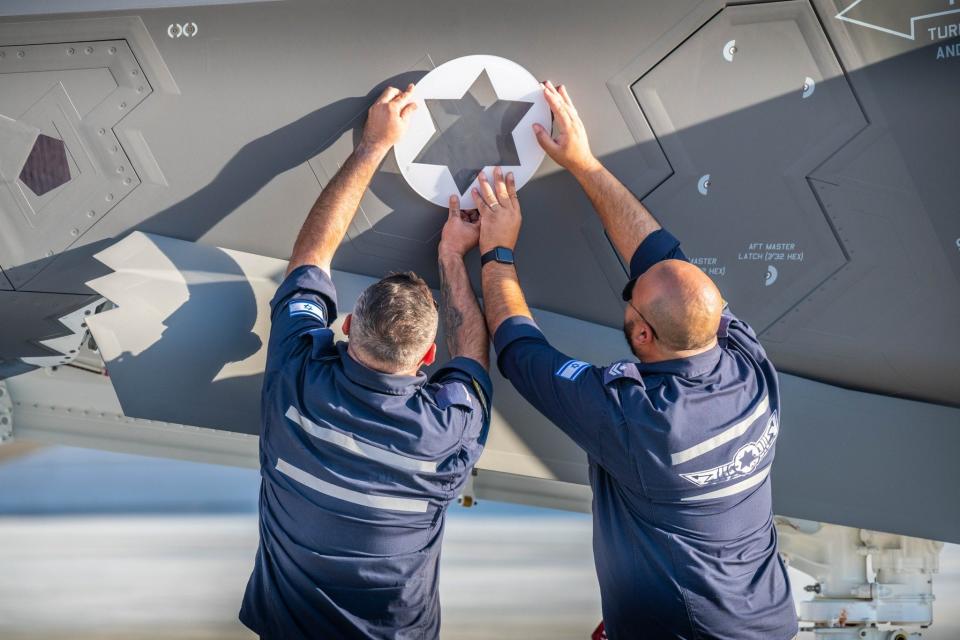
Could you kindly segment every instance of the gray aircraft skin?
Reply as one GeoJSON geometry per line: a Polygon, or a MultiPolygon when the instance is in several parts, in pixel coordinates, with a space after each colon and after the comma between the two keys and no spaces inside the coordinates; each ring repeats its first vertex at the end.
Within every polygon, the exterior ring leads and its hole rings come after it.
{"type": "MultiPolygon", "coordinates": [[[[95,254],[141,230],[179,270],[221,275],[223,281],[191,286],[189,299],[164,321],[165,332],[148,350],[107,363],[125,415],[251,435],[258,431],[259,373],[218,379],[224,364],[243,361],[263,348],[262,305],[235,259],[215,247],[284,260],[317,194],[353,148],[366,108],[385,85],[407,85],[447,60],[478,53],[501,56],[568,88],[588,129],[593,151],[644,203],[718,285],[734,311],[754,327],[783,376],[782,431],[773,475],[776,513],[960,542],[960,464],[960,124],[960,6],[952,0],[788,0],[749,3],[700,0],[557,2],[218,2],[0,2],[0,337],[0,376],[11,380],[65,354],[41,343],[69,333],[60,319],[102,298],[89,284],[113,273],[95,254]]],[[[621,337],[625,270],[576,181],[547,158],[520,192],[525,222],[516,252],[520,279],[547,335],[572,355],[601,365],[630,355],[621,337]]],[[[414,193],[390,156],[378,172],[334,261],[344,314],[364,282],[394,270],[413,269],[436,288],[435,248],[446,212],[414,193]]],[[[489,452],[479,466],[520,482],[525,477],[585,485],[586,462],[573,445],[496,377],[496,416],[489,452]]],[[[479,291],[479,260],[471,260],[471,275],[479,291]]],[[[511,498],[510,482],[497,497],[511,498]]]]}

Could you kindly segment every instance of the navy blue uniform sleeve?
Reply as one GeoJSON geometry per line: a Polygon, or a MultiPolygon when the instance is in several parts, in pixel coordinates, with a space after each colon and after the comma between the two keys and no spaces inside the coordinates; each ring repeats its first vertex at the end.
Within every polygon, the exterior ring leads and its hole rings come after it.
{"type": "Polygon", "coordinates": [[[564,432],[590,456],[609,471],[615,474],[629,456],[618,431],[620,422],[618,418],[619,407],[604,385],[603,369],[570,357],[551,346],[533,321],[523,316],[513,316],[504,321],[496,331],[494,342],[499,369],[523,397],[564,432]]]}
{"type": "Polygon", "coordinates": [[[295,269],[284,279],[270,303],[271,309],[271,329],[268,347],[267,370],[280,366],[301,342],[300,338],[311,331],[328,327],[337,317],[336,291],[330,276],[316,265],[304,265],[295,269]]]}
{"type": "Polygon", "coordinates": [[[446,405],[462,405],[467,411],[467,421],[464,431],[464,440],[476,442],[482,447],[486,441],[491,416],[492,396],[492,382],[488,372],[480,363],[470,358],[459,356],[453,358],[437,370],[431,377],[430,382],[442,386],[436,397],[439,403],[446,405]]]}

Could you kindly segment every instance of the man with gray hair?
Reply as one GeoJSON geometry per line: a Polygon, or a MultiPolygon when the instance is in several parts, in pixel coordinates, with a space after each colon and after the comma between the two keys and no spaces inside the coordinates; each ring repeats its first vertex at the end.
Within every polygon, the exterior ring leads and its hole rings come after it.
{"type": "Polygon", "coordinates": [[[452,197],[438,252],[441,293],[439,312],[428,285],[414,273],[393,273],[366,288],[342,324],[349,341],[336,343],[330,325],[337,316],[337,297],[330,273],[332,259],[381,160],[404,132],[414,105],[411,85],[404,91],[388,87],[370,109],[361,141],[313,206],[295,243],[286,276],[271,303],[272,323],[262,395],[260,526],[260,545],[240,614],[241,620],[263,638],[437,638],[439,634],[438,567],[446,508],[459,494],[482,450],[489,425],[491,383],[488,373],[488,333],[464,264],[464,255],[478,245],[479,217],[460,212],[458,199],[452,197]],[[428,379],[419,369],[435,361],[438,315],[443,317],[446,344],[452,358],[428,379]]]}

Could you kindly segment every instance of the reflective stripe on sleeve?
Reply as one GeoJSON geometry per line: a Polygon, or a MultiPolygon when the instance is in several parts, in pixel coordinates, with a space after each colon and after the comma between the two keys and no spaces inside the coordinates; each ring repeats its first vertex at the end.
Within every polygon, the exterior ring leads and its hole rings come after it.
{"type": "Polygon", "coordinates": [[[331,484],[316,477],[288,463],[282,459],[278,459],[276,466],[277,471],[300,483],[318,492],[353,504],[380,509],[406,512],[423,513],[427,511],[428,501],[422,500],[365,494],[331,484]]]}
{"type": "Polygon", "coordinates": [[[687,449],[671,455],[671,465],[677,465],[689,461],[714,449],[744,434],[757,419],[766,413],[769,407],[768,395],[764,397],[751,414],[719,434],[687,449]]]}
{"type": "Polygon", "coordinates": [[[435,473],[437,469],[437,462],[420,460],[412,458],[364,443],[358,441],[351,436],[316,424],[300,413],[297,408],[291,405],[284,416],[300,426],[309,434],[321,440],[334,444],[359,456],[385,464],[392,467],[418,472],[435,473]]]}

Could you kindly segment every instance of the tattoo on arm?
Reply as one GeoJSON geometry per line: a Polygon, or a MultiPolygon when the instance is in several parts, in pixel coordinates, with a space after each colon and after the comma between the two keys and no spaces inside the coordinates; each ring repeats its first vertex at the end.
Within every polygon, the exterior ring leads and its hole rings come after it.
{"type": "Polygon", "coordinates": [[[463,261],[459,256],[440,256],[439,261],[440,287],[440,315],[445,337],[445,343],[451,357],[463,356],[476,360],[485,368],[489,368],[489,338],[484,320],[463,261]]]}

